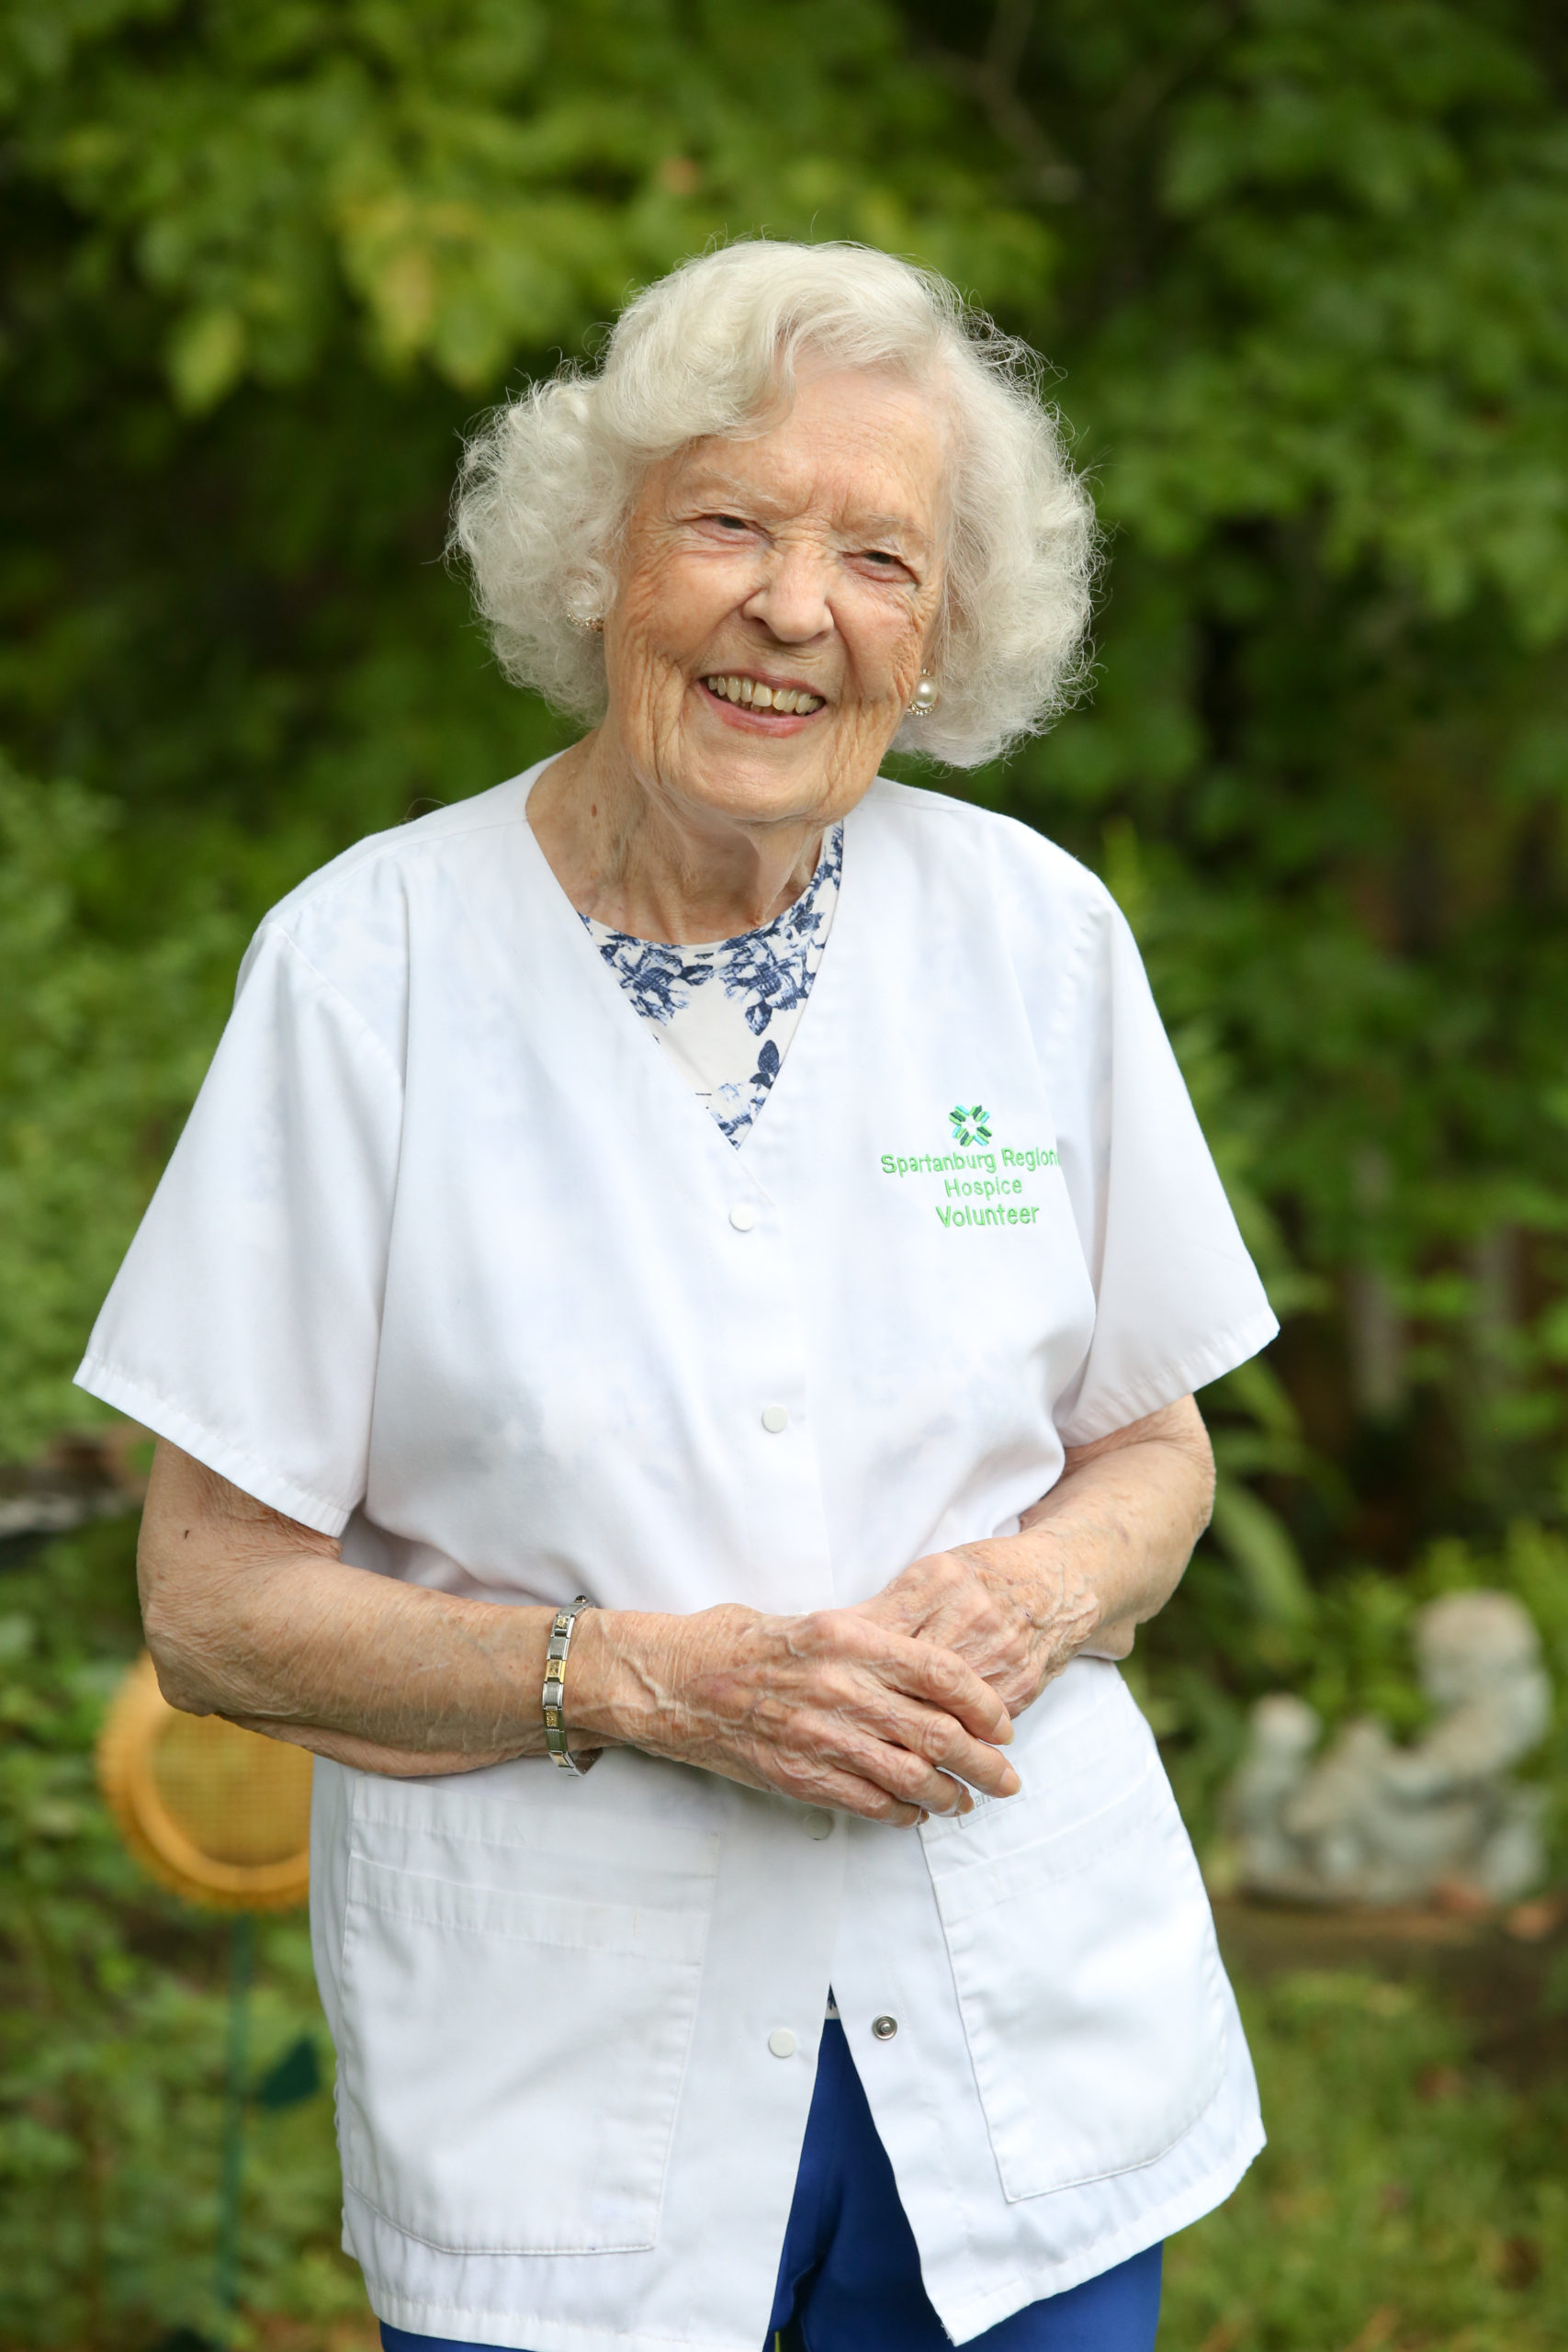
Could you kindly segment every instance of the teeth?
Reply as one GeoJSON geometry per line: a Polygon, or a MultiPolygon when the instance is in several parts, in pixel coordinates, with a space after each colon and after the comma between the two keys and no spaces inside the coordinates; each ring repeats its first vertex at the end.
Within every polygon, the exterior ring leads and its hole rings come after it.
{"type": "Polygon", "coordinates": [[[822,707],[823,698],[804,690],[780,688],[774,689],[750,678],[731,675],[713,675],[704,682],[713,693],[734,703],[759,709],[771,709],[786,715],[809,715],[822,707]]]}

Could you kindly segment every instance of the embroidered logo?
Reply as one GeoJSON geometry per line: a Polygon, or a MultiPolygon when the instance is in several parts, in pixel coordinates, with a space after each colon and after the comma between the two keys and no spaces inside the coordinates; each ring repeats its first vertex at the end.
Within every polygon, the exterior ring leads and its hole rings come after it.
{"type": "Polygon", "coordinates": [[[988,1114],[980,1104],[967,1107],[959,1104],[949,1113],[954,1143],[964,1148],[992,1142],[988,1114]]]}
{"type": "Polygon", "coordinates": [[[1038,1143],[1027,1148],[992,1147],[992,1114],[982,1106],[956,1104],[950,1113],[951,1146],[946,1151],[880,1155],[880,1170],[890,1178],[940,1179],[942,1197],[930,1203],[944,1229],[973,1231],[996,1227],[1035,1227],[1047,1203],[1027,1197],[1037,1173],[1060,1168],[1056,1147],[1038,1143]]]}

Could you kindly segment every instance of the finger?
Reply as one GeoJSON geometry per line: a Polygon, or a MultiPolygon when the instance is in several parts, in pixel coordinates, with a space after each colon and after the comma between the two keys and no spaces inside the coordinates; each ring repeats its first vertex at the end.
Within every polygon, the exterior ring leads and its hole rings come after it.
{"type": "Polygon", "coordinates": [[[1004,1703],[975,1668],[948,1646],[927,1640],[918,1640],[891,1635],[881,1670],[886,1680],[893,1687],[949,1715],[976,1740],[1005,1746],[1013,1739],[1012,1724],[1004,1703]]]}
{"type": "Polygon", "coordinates": [[[911,1828],[929,1817],[934,1807],[914,1796],[902,1795],[874,1781],[847,1770],[825,1772],[820,1776],[824,1793],[813,1801],[885,1826],[911,1828]]]}
{"type": "Polygon", "coordinates": [[[750,1760],[756,1785],[766,1786],[802,1804],[828,1807],[895,1826],[913,1826],[931,1807],[921,1800],[931,1797],[943,1811],[951,1809],[955,1784],[919,1766],[919,1760],[870,1736],[848,1735],[836,1720],[808,1726],[803,1720],[795,1728],[802,1745],[771,1749],[750,1760]]]}
{"type": "Polygon", "coordinates": [[[1011,1703],[1021,1684],[1037,1684],[1043,1668],[1034,1645],[1018,1633],[988,1631],[966,1633],[957,1628],[935,1629],[929,1638],[937,1645],[946,1647],[958,1657],[1006,1703],[1011,1703]]]}
{"type": "Polygon", "coordinates": [[[1030,1668],[998,1675],[993,1679],[993,1685],[1014,1720],[1034,1703],[1051,1677],[1043,1675],[1036,1669],[1030,1668]]]}
{"type": "Polygon", "coordinates": [[[861,1781],[885,1791],[889,1803],[943,1817],[958,1815],[973,1810],[973,1798],[964,1781],[933,1767],[915,1747],[897,1739],[882,1739],[868,1733],[862,1740],[850,1740],[844,1749],[847,1766],[861,1781]]]}
{"type": "MultiPolygon", "coordinates": [[[[763,1739],[748,1742],[735,1777],[773,1788],[804,1804],[840,1804],[836,1789],[846,1791],[841,1807],[871,1819],[904,1825],[919,1810],[945,1816],[973,1809],[966,1781],[1008,1795],[1019,1786],[999,1749],[971,1738],[950,1719],[896,1697],[873,1682],[827,1706],[793,1710],[763,1739]],[[937,1759],[953,1758],[952,1771],[937,1759]]],[[[719,1770],[733,1770],[731,1763],[710,1758],[719,1770]]]]}
{"type": "Polygon", "coordinates": [[[892,1632],[948,1648],[970,1665],[984,1680],[994,1683],[999,1672],[1023,1662],[1031,1630],[1016,1610],[1007,1606],[962,1564],[953,1563],[953,1574],[924,1578],[911,1570],[896,1584],[855,1612],[892,1632]]]}
{"type": "Polygon", "coordinates": [[[897,1629],[924,1643],[950,1650],[989,1683],[997,1671],[1007,1660],[1021,1661],[1029,1645],[1027,1631],[992,1607],[977,1602],[942,1607],[919,1625],[897,1629]]]}
{"type": "MultiPolygon", "coordinates": [[[[849,1611],[837,1611],[797,1622],[793,1633],[795,1656],[809,1656],[817,1671],[813,1726],[837,1721],[921,1755],[933,1742],[964,1781],[998,1794],[1014,1793],[1019,1782],[995,1751],[1012,1741],[1012,1720],[1005,1702],[963,1660],[947,1648],[889,1633],[874,1642],[866,1622],[849,1611]]],[[[785,1708],[767,1725],[772,1739],[794,1747],[800,1733],[794,1708],[785,1708]]],[[[939,1810],[952,1809],[944,1791],[933,1788],[927,1801],[939,1810]]]]}
{"type": "MultiPolygon", "coordinates": [[[[920,1769],[940,1778],[950,1777],[991,1794],[1014,1794],[1020,1784],[1001,1746],[975,1737],[946,1712],[910,1699],[897,1690],[873,1684],[849,1716],[847,1726],[852,1736],[862,1727],[876,1741],[916,1758],[920,1769]]],[[[914,1798],[924,1784],[903,1765],[891,1786],[914,1798]]],[[[920,1796],[919,1802],[933,1802],[933,1809],[952,1810],[951,1804],[920,1796]]],[[[872,1770],[856,1749],[855,1769],[871,1774],[872,1770]]]]}
{"type": "Polygon", "coordinates": [[[786,1752],[768,1751],[757,1758],[711,1757],[704,1768],[748,1787],[785,1797],[802,1804],[827,1808],[897,1827],[917,1826],[928,1809],[893,1794],[888,1789],[847,1769],[786,1752]]]}
{"type": "Polygon", "coordinates": [[[934,1710],[919,1709],[897,1720],[897,1737],[931,1768],[991,1795],[1005,1796],[1017,1793],[1021,1784],[1016,1771],[1001,1749],[988,1742],[971,1737],[953,1718],[934,1710]]]}
{"type": "Polygon", "coordinates": [[[869,1678],[838,1695],[830,1703],[795,1710],[774,1728],[767,1744],[777,1773],[787,1781],[787,1793],[796,1794],[825,1768],[840,1770],[884,1792],[896,1803],[944,1815],[968,1811],[972,1803],[962,1779],[1010,1772],[999,1749],[973,1740],[953,1721],[899,1698],[869,1678]],[[948,1772],[936,1758],[953,1755],[965,1772],[948,1772]]]}

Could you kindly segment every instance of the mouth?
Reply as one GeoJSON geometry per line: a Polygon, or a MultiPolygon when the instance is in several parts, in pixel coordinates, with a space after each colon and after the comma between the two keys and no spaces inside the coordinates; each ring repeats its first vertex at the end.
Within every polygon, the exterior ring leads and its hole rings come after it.
{"type": "Polygon", "coordinates": [[[710,697],[726,705],[728,708],[761,718],[765,713],[769,721],[807,718],[824,707],[826,697],[796,684],[774,683],[750,673],[722,673],[705,675],[699,684],[710,697]]]}

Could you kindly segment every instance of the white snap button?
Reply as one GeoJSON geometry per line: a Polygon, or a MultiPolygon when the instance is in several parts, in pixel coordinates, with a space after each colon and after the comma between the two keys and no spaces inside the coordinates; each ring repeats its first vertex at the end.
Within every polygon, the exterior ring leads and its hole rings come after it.
{"type": "Polygon", "coordinates": [[[752,1230],[757,1222],[757,1211],[751,1204],[740,1201],[731,1207],[728,1220],[737,1231],[744,1233],[752,1230]]]}
{"type": "Polygon", "coordinates": [[[871,2030],[874,2038],[884,2041],[890,2041],[898,2031],[897,2020],[890,2015],[882,2015],[874,2019],[871,2030]]]}
{"type": "Polygon", "coordinates": [[[807,1814],[805,1825],[807,1836],[814,1840],[822,1841],[831,1835],[833,1827],[833,1818],[830,1813],[825,1810],[812,1810],[807,1814]]]}
{"type": "Polygon", "coordinates": [[[764,1408],[761,1416],[762,1427],[769,1433],[781,1433],[788,1427],[790,1417],[787,1409],[781,1405],[773,1404],[764,1408]]]}
{"type": "Polygon", "coordinates": [[[787,2028],[777,2028],[771,2032],[768,2039],[768,2049],[776,2058],[784,2059],[794,2054],[797,2046],[796,2035],[787,2028]]]}

